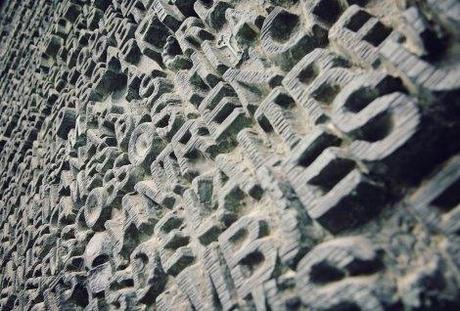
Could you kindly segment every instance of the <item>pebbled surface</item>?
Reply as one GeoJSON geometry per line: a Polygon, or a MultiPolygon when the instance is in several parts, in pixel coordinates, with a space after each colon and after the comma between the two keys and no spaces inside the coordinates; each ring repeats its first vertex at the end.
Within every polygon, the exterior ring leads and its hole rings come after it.
{"type": "Polygon", "coordinates": [[[30,0],[0,2],[0,310],[160,310],[460,310],[460,155],[460,3],[455,0],[250,0],[30,0]]]}

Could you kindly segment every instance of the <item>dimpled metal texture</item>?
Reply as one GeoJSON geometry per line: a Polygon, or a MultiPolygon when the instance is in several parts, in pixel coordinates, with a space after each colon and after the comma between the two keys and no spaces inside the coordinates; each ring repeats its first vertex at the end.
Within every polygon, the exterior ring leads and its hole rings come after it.
{"type": "Polygon", "coordinates": [[[336,311],[460,310],[460,1],[454,0],[5,0],[0,1],[0,310],[41,310],[276,311],[281,310],[336,311]]]}

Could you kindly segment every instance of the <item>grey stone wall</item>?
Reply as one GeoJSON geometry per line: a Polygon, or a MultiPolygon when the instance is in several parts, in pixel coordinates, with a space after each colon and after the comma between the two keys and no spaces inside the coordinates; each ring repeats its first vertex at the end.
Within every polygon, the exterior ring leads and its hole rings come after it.
{"type": "Polygon", "coordinates": [[[4,0],[0,12],[0,310],[362,310],[460,310],[460,155],[460,2],[453,0],[76,0],[4,0]]]}

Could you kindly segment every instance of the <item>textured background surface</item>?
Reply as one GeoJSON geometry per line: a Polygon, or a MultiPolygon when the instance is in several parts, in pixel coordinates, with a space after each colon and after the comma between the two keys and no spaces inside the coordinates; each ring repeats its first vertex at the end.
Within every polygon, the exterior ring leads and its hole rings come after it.
{"type": "Polygon", "coordinates": [[[0,310],[288,310],[459,310],[460,226],[460,136],[460,2],[453,0],[394,1],[390,0],[90,0],[5,0],[0,10],[0,310]]]}

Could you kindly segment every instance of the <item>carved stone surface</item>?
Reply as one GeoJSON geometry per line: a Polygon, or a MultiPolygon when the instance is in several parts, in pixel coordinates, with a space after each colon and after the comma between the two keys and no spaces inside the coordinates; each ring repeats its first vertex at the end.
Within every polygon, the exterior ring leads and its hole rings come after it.
{"type": "Polygon", "coordinates": [[[0,310],[456,310],[460,310],[460,5],[457,0],[108,0],[0,0],[0,310]]]}

